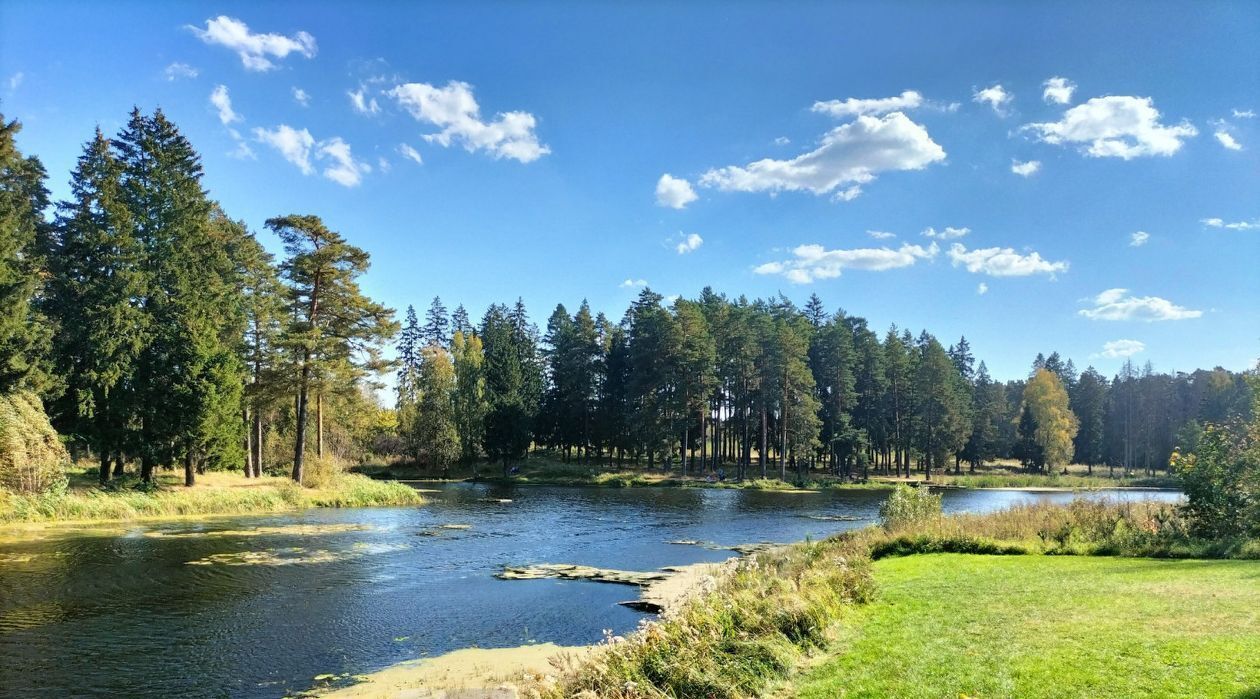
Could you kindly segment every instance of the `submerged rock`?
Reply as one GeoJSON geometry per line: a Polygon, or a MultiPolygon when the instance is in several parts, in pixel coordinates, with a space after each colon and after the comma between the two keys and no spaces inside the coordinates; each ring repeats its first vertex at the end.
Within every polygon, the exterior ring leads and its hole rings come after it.
{"type": "Polygon", "coordinates": [[[731,551],[743,555],[748,555],[780,546],[781,545],[771,542],[764,542],[748,543],[732,545],[722,545],[713,542],[687,539],[668,541],[667,543],[675,545],[691,545],[700,547],[707,550],[722,551],[731,551]]]}
{"type": "Polygon", "coordinates": [[[494,577],[506,580],[528,580],[553,578],[573,580],[587,580],[618,584],[638,585],[642,586],[650,583],[668,578],[672,573],[665,571],[647,572],[604,569],[587,566],[564,564],[541,564],[529,566],[506,567],[494,577]]]}

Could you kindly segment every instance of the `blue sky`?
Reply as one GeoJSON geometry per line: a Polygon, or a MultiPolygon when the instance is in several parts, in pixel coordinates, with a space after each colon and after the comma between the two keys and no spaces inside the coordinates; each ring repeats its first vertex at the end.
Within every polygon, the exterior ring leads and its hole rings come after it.
{"type": "Polygon", "coordinates": [[[278,249],[261,225],[268,216],[313,212],[374,256],[365,289],[394,308],[425,307],[434,294],[479,316],[488,303],[523,297],[540,325],[558,301],[574,309],[584,297],[616,320],[645,281],[660,294],[694,296],[707,284],[732,296],[784,294],[802,304],[812,292],[883,330],[892,322],[951,341],[964,334],[999,379],[1024,376],[1035,353],[1056,351],[1110,374],[1129,356],[1163,370],[1250,366],[1260,353],[1260,4],[1254,3],[907,3],[473,4],[7,2],[0,5],[0,111],[25,123],[19,145],[44,159],[55,196],[65,197],[68,172],[94,125],[115,133],[133,105],[164,108],[202,153],[211,195],[278,249]]]}

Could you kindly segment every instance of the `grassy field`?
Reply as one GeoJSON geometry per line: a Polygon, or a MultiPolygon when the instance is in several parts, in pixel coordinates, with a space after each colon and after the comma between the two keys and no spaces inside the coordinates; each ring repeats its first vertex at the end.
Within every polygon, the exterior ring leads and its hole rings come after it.
{"type": "Polygon", "coordinates": [[[157,487],[151,490],[140,490],[127,483],[111,488],[100,488],[95,481],[95,471],[90,469],[72,474],[67,492],[34,496],[17,495],[0,490],[0,523],[123,520],[167,517],[278,512],[317,507],[349,507],[420,504],[424,500],[414,489],[404,484],[375,480],[359,475],[345,473],[319,488],[302,488],[287,478],[268,476],[250,480],[236,472],[212,472],[197,476],[197,486],[184,488],[182,472],[167,471],[156,474],[157,487]]]}
{"type": "MultiPolygon", "coordinates": [[[[843,481],[817,472],[798,483],[790,473],[788,481],[776,479],[777,468],[768,468],[769,478],[759,479],[760,469],[754,465],[748,480],[734,481],[735,467],[726,467],[727,479],[719,481],[705,475],[682,477],[677,469],[669,471],[640,468],[610,468],[606,464],[590,465],[564,462],[546,455],[534,455],[519,464],[513,476],[504,478],[500,464],[478,463],[475,469],[467,465],[454,465],[447,469],[420,469],[406,464],[376,465],[356,468],[358,472],[377,478],[454,480],[459,481],[472,479],[500,483],[605,487],[693,487],[777,490],[841,488],[847,489],[884,488],[908,480],[881,476],[873,471],[869,480],[863,482],[843,481]]],[[[1065,473],[1044,474],[1023,472],[1015,463],[996,462],[975,473],[951,474],[935,473],[932,480],[933,485],[973,488],[1048,488],[1069,490],[1126,487],[1178,487],[1176,479],[1168,476],[1144,477],[1109,477],[1105,468],[1094,469],[1094,475],[1088,475],[1085,465],[1071,465],[1065,473]]],[[[916,473],[909,481],[920,482],[923,475],[916,473]]]]}
{"type": "Polygon", "coordinates": [[[857,607],[827,651],[829,657],[792,684],[783,695],[817,699],[840,697],[1260,697],[1260,568],[1260,562],[1045,556],[992,556],[937,554],[883,559],[872,566],[879,593],[871,603],[857,607]]]}

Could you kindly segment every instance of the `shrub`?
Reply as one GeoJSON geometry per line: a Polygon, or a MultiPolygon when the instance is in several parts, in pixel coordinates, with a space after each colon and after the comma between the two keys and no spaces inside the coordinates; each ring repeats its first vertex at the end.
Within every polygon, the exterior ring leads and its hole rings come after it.
{"type": "Polygon", "coordinates": [[[67,482],[64,469],[71,459],[51,425],[38,397],[27,391],[16,391],[8,394],[0,394],[0,487],[19,493],[37,494],[64,490],[67,482]]]}
{"type": "Polygon", "coordinates": [[[933,493],[926,487],[911,487],[904,485],[898,485],[880,507],[879,514],[881,522],[886,529],[893,529],[911,526],[938,518],[941,514],[941,496],[933,493]]]}

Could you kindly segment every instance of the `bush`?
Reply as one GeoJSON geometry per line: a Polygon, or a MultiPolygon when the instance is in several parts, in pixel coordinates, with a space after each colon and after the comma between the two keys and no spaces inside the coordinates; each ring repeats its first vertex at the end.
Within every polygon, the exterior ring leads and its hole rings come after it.
{"type": "Polygon", "coordinates": [[[880,507],[879,514],[882,525],[888,530],[911,526],[932,520],[941,516],[941,496],[933,493],[926,487],[911,487],[904,485],[898,485],[880,507]]]}
{"type": "Polygon", "coordinates": [[[27,391],[18,391],[0,395],[0,486],[16,493],[39,494],[64,490],[67,480],[64,471],[70,460],[68,454],[51,425],[38,397],[27,391]]]}

